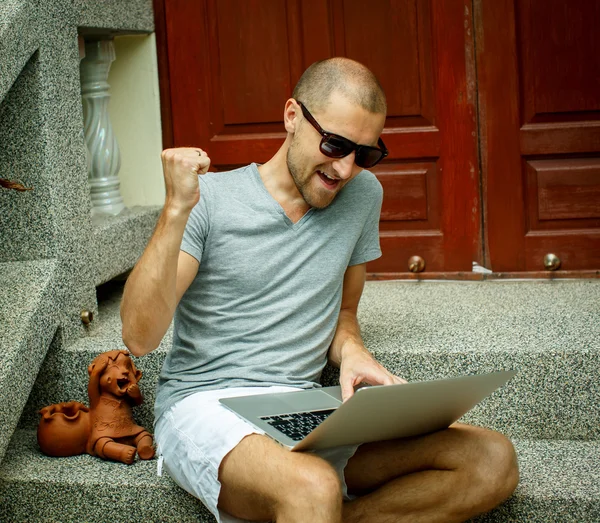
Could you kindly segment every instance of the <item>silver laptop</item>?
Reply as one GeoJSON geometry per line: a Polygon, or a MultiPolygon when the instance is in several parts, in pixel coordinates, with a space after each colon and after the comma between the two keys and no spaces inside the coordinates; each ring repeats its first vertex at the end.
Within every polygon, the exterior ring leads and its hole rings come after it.
{"type": "Polygon", "coordinates": [[[516,371],[502,371],[492,373],[465,376],[454,378],[385,386],[371,386],[359,388],[347,402],[342,403],[340,386],[326,387],[295,392],[254,395],[219,399],[222,404],[278,442],[294,451],[316,450],[339,446],[422,435],[446,428],[515,375],[516,371]]]}

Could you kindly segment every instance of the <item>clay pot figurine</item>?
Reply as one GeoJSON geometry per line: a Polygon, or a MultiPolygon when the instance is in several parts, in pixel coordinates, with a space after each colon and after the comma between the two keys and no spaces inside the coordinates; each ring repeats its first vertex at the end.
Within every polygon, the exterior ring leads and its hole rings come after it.
{"type": "Polygon", "coordinates": [[[84,453],[129,464],[133,463],[136,451],[141,459],[151,459],[154,455],[153,439],[151,434],[134,422],[132,415],[132,406],[141,404],[143,400],[138,384],[142,374],[135,366],[128,352],[124,350],[114,350],[98,355],[88,368],[89,378],[88,391],[90,407],[74,401],[47,406],[40,410],[41,418],[38,428],[38,443],[43,453],[50,456],[72,456],[84,453]]]}

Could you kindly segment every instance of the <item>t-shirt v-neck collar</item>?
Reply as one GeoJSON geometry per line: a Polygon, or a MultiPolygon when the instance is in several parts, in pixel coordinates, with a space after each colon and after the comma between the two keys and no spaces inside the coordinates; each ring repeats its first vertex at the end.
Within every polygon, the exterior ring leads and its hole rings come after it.
{"type": "Polygon", "coordinates": [[[314,208],[310,207],[304,215],[295,223],[289,218],[280,204],[270,193],[265,186],[258,170],[258,167],[256,163],[252,163],[251,166],[252,177],[258,188],[260,193],[263,194],[265,200],[272,210],[276,211],[283,219],[285,224],[290,228],[294,230],[298,230],[307,222],[314,212],[314,208]]]}

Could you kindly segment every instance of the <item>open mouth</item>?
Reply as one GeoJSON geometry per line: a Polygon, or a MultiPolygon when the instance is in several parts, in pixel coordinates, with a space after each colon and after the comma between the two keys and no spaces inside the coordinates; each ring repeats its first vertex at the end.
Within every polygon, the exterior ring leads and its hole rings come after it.
{"type": "Polygon", "coordinates": [[[329,189],[333,189],[337,188],[341,181],[340,179],[330,176],[322,171],[316,170],[318,171],[316,171],[320,179],[325,186],[329,189]]]}
{"type": "Polygon", "coordinates": [[[117,384],[120,389],[125,389],[129,384],[129,380],[125,378],[122,378],[117,380],[117,384]]]}

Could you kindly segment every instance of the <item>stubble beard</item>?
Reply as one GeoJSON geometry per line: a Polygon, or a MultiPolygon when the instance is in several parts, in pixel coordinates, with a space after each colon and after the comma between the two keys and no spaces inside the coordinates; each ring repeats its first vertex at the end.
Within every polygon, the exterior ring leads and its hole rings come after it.
{"type": "Polygon", "coordinates": [[[293,141],[286,154],[286,161],[288,169],[298,190],[306,203],[312,208],[322,209],[328,206],[333,200],[337,193],[335,193],[329,198],[319,197],[317,190],[311,190],[310,183],[312,180],[313,176],[318,176],[313,169],[303,180],[301,176],[303,171],[300,160],[301,153],[293,141]]]}

